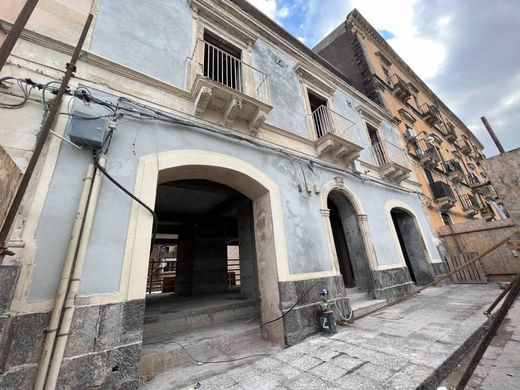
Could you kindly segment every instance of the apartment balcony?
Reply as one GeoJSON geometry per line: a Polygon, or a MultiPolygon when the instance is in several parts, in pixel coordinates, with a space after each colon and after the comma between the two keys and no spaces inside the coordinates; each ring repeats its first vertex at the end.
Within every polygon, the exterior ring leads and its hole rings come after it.
{"type": "Polygon", "coordinates": [[[429,169],[433,168],[441,161],[441,157],[438,152],[436,148],[425,140],[421,139],[416,141],[416,155],[419,159],[420,163],[426,168],[429,169]]]}
{"type": "Polygon", "coordinates": [[[472,151],[471,145],[465,140],[464,139],[460,139],[455,142],[458,147],[462,153],[469,155],[472,151]]]}
{"type": "Polygon", "coordinates": [[[411,170],[406,152],[397,146],[385,140],[382,141],[371,146],[371,150],[375,160],[379,167],[379,171],[383,179],[387,180],[394,183],[399,184],[410,176],[411,170]]]}
{"type": "Polygon", "coordinates": [[[397,99],[401,100],[402,102],[406,102],[412,95],[412,93],[409,84],[402,79],[396,74],[394,74],[387,80],[389,85],[392,87],[392,90],[397,99]]]}
{"type": "Polygon", "coordinates": [[[195,115],[199,117],[212,114],[220,117],[226,126],[232,126],[235,121],[240,120],[246,121],[252,134],[256,133],[265,120],[272,108],[270,104],[268,78],[265,74],[232,55],[208,42],[198,40],[193,55],[188,61],[190,65],[190,89],[195,108],[195,115]]]}
{"type": "Polygon", "coordinates": [[[442,119],[439,112],[436,107],[426,103],[420,106],[419,107],[419,111],[420,111],[423,118],[428,125],[433,126],[441,123],[442,119]]]}
{"type": "Polygon", "coordinates": [[[476,191],[477,192],[487,201],[496,199],[497,197],[497,195],[492,185],[489,185],[478,188],[476,191]]]}
{"type": "Polygon", "coordinates": [[[337,161],[341,161],[348,166],[351,162],[359,157],[360,152],[363,148],[360,142],[359,135],[354,123],[346,118],[322,105],[315,110],[311,116],[311,121],[317,136],[315,143],[316,150],[319,157],[327,156],[333,160],[337,161]]]}
{"type": "Polygon", "coordinates": [[[478,213],[481,208],[479,203],[476,197],[472,195],[466,194],[464,194],[459,197],[462,207],[463,210],[468,217],[472,217],[478,213]]]}
{"type": "Polygon", "coordinates": [[[446,210],[451,208],[456,204],[456,199],[452,191],[450,186],[446,183],[441,181],[435,181],[437,182],[430,183],[430,187],[435,205],[437,206],[439,210],[446,210]]]}
{"type": "Polygon", "coordinates": [[[465,180],[465,176],[462,168],[460,164],[457,160],[450,160],[446,161],[446,172],[448,173],[448,177],[451,183],[456,184],[458,184],[465,180]]]}
{"type": "Polygon", "coordinates": [[[481,182],[479,179],[474,173],[470,172],[469,172],[467,176],[467,183],[471,186],[473,186],[481,184],[481,182]]]}
{"type": "Polygon", "coordinates": [[[457,138],[454,125],[450,122],[446,122],[441,126],[444,128],[445,138],[448,142],[455,142],[457,138]]]}
{"type": "Polygon", "coordinates": [[[490,221],[494,219],[495,215],[494,211],[493,210],[489,204],[485,203],[483,208],[480,211],[481,218],[487,221],[490,221]]]}

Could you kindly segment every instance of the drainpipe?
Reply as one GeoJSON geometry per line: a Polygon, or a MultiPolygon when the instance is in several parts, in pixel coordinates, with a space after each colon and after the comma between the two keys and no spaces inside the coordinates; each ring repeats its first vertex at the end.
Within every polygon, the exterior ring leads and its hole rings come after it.
{"type": "Polygon", "coordinates": [[[84,217],[87,207],[89,198],[91,194],[93,176],[94,174],[94,167],[91,163],[87,170],[72,231],[60,281],[58,287],[52,313],[45,340],[41,359],[35,382],[34,389],[39,390],[43,389],[44,384],[57,332],[65,298],[69,284],[78,244],[84,224],[84,217]]]}
{"type": "MultiPolygon", "coordinates": [[[[72,273],[67,283],[68,287],[66,293],[66,297],[60,310],[61,316],[61,323],[54,333],[55,342],[50,358],[50,365],[47,373],[40,374],[44,379],[42,384],[40,381],[35,389],[55,389],[68,338],[75,309],[75,302],[79,289],[85,258],[100,191],[102,179],[102,174],[100,170],[96,169],[88,201],[82,228],[77,246],[74,250],[75,255],[73,260],[72,273]]],[[[99,163],[101,167],[105,166],[106,160],[104,156],[99,157],[99,163]]],[[[43,366],[42,370],[47,371],[47,367],[43,366]]]]}
{"type": "MultiPolygon", "coordinates": [[[[97,168],[96,170],[86,213],[82,234],[80,238],[74,267],[63,311],[61,325],[50,364],[49,371],[45,387],[47,389],[55,389],[68,338],[75,309],[75,301],[78,293],[89,240],[101,187],[102,177],[102,172],[97,168]]],[[[104,156],[99,157],[99,165],[105,166],[106,160],[104,156]]]]}

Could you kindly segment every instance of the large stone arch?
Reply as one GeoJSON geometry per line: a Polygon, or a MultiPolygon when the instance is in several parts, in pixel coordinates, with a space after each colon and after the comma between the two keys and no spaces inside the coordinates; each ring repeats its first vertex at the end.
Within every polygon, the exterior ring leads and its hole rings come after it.
{"type": "MultiPolygon", "coordinates": [[[[277,184],[261,171],[246,162],[227,155],[201,150],[176,150],[141,157],[139,161],[134,194],[152,208],[154,207],[157,185],[164,182],[187,179],[203,179],[224,184],[242,193],[253,201],[253,207],[261,317],[262,322],[274,319],[281,314],[278,281],[287,280],[288,270],[287,253],[283,225],[280,193],[277,184]]],[[[144,298],[153,219],[148,211],[134,201],[132,207],[125,251],[125,259],[121,287],[122,292],[128,300],[144,298]]],[[[278,321],[267,327],[265,336],[276,343],[283,343],[283,329],[282,322],[278,321]]]]}
{"type": "Polygon", "coordinates": [[[377,269],[377,260],[368,224],[368,219],[364,207],[356,195],[348,188],[344,184],[343,178],[338,176],[329,182],[322,188],[321,195],[321,213],[323,218],[331,261],[334,269],[340,275],[340,269],[334,241],[332,228],[330,220],[330,211],[327,204],[330,193],[336,192],[342,195],[352,206],[355,212],[359,226],[360,234],[366,254],[367,264],[370,273],[377,269]]]}
{"type": "Polygon", "coordinates": [[[423,232],[416,213],[405,203],[393,200],[385,203],[385,210],[394,240],[401,265],[408,268],[412,279],[417,283],[424,284],[431,282],[435,274],[432,265],[432,258],[423,232]],[[395,220],[396,214],[400,215],[399,221],[395,220]],[[409,256],[408,265],[405,256],[409,256]],[[397,229],[401,230],[400,234],[397,229]]]}

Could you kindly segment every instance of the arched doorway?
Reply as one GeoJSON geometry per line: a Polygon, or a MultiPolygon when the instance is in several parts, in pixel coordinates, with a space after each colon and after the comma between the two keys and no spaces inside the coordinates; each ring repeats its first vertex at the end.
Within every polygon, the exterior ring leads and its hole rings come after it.
{"type": "Polygon", "coordinates": [[[414,216],[407,210],[400,208],[393,208],[390,212],[403,256],[411,278],[414,283],[421,285],[429,283],[433,280],[433,270],[428,258],[429,258],[423,238],[414,216]]]}
{"type": "MultiPolygon", "coordinates": [[[[280,196],[277,184],[258,169],[241,160],[226,155],[200,150],[184,150],[167,152],[140,158],[134,194],[149,205],[154,206],[163,221],[158,239],[173,240],[162,244],[176,246],[177,261],[182,256],[189,261],[183,265],[165,265],[161,272],[170,272],[176,267],[187,267],[179,272],[182,280],[174,280],[179,293],[188,298],[204,296],[210,299],[200,303],[187,303],[185,307],[167,308],[158,316],[145,314],[144,334],[140,368],[142,375],[193,363],[187,356],[184,349],[204,360],[218,359],[220,353],[234,356],[245,355],[244,351],[236,350],[248,345],[244,337],[259,337],[280,345],[284,342],[283,321],[277,321],[260,329],[259,324],[281,316],[278,282],[288,272],[280,196]],[[226,310],[220,310],[220,303],[214,306],[213,295],[224,293],[237,288],[235,267],[235,284],[230,276],[229,261],[235,259],[227,250],[231,246],[239,247],[240,258],[249,268],[240,268],[241,284],[237,299],[225,299],[226,310]],[[229,325],[216,324],[222,318],[242,312],[244,299],[256,302],[257,311],[236,317],[241,323],[241,329],[234,328],[235,317],[229,325]],[[179,311],[190,312],[189,319],[179,318],[179,311]],[[154,327],[159,331],[155,338],[147,337],[154,327]],[[168,316],[169,324],[161,324],[161,315],[168,316]],[[257,326],[249,333],[251,325],[257,326]],[[181,331],[171,333],[174,328],[181,331]]],[[[134,203],[130,218],[122,288],[127,290],[128,299],[144,299],[148,285],[150,242],[152,231],[152,217],[144,208],[134,203]]],[[[169,256],[176,251],[168,250],[169,256]]]]}
{"type": "Polygon", "coordinates": [[[359,224],[357,212],[352,203],[343,193],[337,190],[333,190],[328,194],[327,201],[327,206],[330,211],[330,221],[333,239],[339,267],[344,281],[345,287],[349,288],[356,287],[363,291],[368,291],[371,289],[370,282],[370,271],[369,262],[361,231],[359,224]]]}

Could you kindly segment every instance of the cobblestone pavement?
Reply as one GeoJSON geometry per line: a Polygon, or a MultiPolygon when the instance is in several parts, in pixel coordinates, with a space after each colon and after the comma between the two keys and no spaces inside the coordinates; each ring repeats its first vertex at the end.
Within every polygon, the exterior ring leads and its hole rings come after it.
{"type": "MultiPolygon", "coordinates": [[[[417,297],[362,318],[345,327],[340,327],[337,334],[329,337],[318,335],[307,339],[299,344],[252,363],[200,381],[196,386],[189,386],[184,389],[268,390],[273,389],[396,389],[435,388],[438,383],[468,350],[467,340],[487,321],[483,311],[501,291],[495,284],[483,285],[454,285],[427,289],[417,297]]],[[[166,372],[154,378],[147,386],[156,390],[173,388],[166,372]]]]}
{"type": "MultiPolygon", "coordinates": [[[[493,389],[508,390],[516,390],[520,388],[520,300],[517,299],[509,311],[505,319],[476,369],[470,381],[466,387],[469,390],[489,390],[493,389]]],[[[469,358],[461,364],[461,368],[455,371],[446,381],[446,386],[455,386],[460,378],[469,360],[469,358]]]]}

